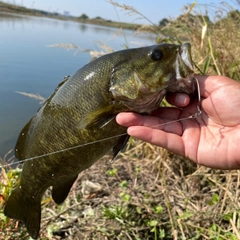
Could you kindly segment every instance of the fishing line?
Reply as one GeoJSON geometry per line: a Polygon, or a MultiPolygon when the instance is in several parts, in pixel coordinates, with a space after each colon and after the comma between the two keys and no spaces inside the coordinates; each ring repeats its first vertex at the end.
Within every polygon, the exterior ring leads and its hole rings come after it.
{"type": "MultiPolygon", "coordinates": [[[[106,141],[123,136],[127,135],[127,133],[122,133],[124,134],[121,134],[106,138],[83,144],[67,148],[63,149],[53,152],[37,156],[21,160],[20,160],[16,163],[16,162],[3,165],[4,166],[0,166],[0,169],[4,167],[8,167],[13,165],[15,164],[22,163],[40,158],[45,157],[63,152],[76,149],[82,147],[105,141],[106,141]]],[[[182,118],[175,120],[169,121],[165,123],[158,124],[150,127],[154,128],[163,126],[190,119],[194,119],[201,115],[202,111],[201,110],[200,103],[201,105],[201,99],[200,88],[198,79],[194,77],[193,80],[195,81],[197,88],[198,97],[197,112],[187,117],[182,118]]]]}

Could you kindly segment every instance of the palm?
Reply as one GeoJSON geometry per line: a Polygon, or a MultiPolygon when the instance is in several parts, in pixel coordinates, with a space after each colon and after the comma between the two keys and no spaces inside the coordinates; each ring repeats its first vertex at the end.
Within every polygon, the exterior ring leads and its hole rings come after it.
{"type": "MultiPolygon", "coordinates": [[[[182,142],[184,150],[184,155],[194,160],[200,164],[207,165],[211,167],[226,168],[239,168],[240,164],[238,161],[240,154],[239,144],[240,138],[240,111],[237,110],[240,109],[240,88],[238,83],[224,83],[226,84],[216,82],[214,85],[214,90],[209,93],[205,93],[201,104],[203,112],[199,117],[191,121],[190,124],[194,127],[189,127],[189,121],[182,122],[183,131],[182,138],[182,142]]],[[[184,115],[186,111],[191,112],[196,108],[193,103],[182,112],[184,115]]]]}
{"type": "Polygon", "coordinates": [[[165,125],[161,127],[152,127],[164,122],[184,118],[192,114],[196,113],[196,101],[192,102],[182,110],[174,108],[160,108],[154,112],[152,116],[148,117],[134,114],[128,114],[116,119],[121,124],[129,127],[128,133],[138,138],[166,148],[178,154],[185,156],[202,165],[216,168],[231,169],[240,167],[240,150],[239,146],[240,138],[240,84],[227,78],[221,77],[207,77],[199,76],[202,99],[201,104],[202,114],[196,118],[165,125]]]}

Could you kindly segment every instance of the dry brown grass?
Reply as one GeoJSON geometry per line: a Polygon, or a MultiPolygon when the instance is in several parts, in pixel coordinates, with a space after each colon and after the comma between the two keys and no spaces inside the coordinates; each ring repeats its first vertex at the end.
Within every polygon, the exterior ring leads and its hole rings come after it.
{"type": "MultiPolygon", "coordinates": [[[[240,176],[239,171],[221,171],[198,166],[187,159],[174,155],[163,149],[139,141],[131,140],[125,152],[120,155],[113,165],[109,162],[111,158],[107,156],[79,175],[78,180],[74,185],[69,196],[63,205],[58,206],[52,201],[50,191],[47,192],[42,203],[42,216],[41,239],[130,239],[239,239],[240,234],[239,205],[239,192],[240,176]],[[90,181],[92,184],[86,186],[86,181],[90,181]]],[[[2,230],[2,234],[9,234],[16,239],[27,239],[27,234],[24,225],[14,220],[10,220],[2,230]]]]}

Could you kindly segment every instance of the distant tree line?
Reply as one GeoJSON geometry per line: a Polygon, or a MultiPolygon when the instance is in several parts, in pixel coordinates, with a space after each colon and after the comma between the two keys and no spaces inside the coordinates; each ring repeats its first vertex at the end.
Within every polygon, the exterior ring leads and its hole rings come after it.
{"type": "Polygon", "coordinates": [[[78,17],[78,18],[82,20],[86,20],[90,18],[85,14],[82,14],[82,15],[78,17]]]}
{"type": "MultiPolygon", "coordinates": [[[[202,24],[205,22],[209,25],[213,24],[210,19],[209,16],[205,15],[198,15],[188,14],[187,17],[184,15],[180,15],[175,21],[175,22],[179,21],[179,28],[182,24],[180,23],[187,22],[187,24],[195,25],[202,24]]],[[[233,11],[228,12],[228,14],[225,18],[227,19],[230,18],[234,20],[238,20],[240,24],[240,12],[237,10],[235,10],[233,11]]],[[[165,18],[164,18],[159,21],[159,27],[162,28],[168,25],[170,21],[169,19],[165,18]]],[[[78,17],[78,19],[83,20],[88,20],[90,19],[89,16],[84,13],[78,17]]],[[[108,21],[104,19],[98,16],[99,17],[94,18],[95,20],[99,20],[108,21]]]]}

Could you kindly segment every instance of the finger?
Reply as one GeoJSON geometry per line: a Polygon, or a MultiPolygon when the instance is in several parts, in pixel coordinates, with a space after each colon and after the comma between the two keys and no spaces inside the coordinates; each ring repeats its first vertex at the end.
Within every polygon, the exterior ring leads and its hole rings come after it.
{"type": "Polygon", "coordinates": [[[174,153],[179,154],[184,156],[185,152],[184,151],[184,145],[181,137],[175,134],[171,133],[167,133],[167,132],[155,129],[148,128],[148,127],[133,126],[128,128],[128,134],[141,140],[167,149],[174,153]]]}
{"type": "Polygon", "coordinates": [[[185,107],[182,109],[174,107],[161,107],[154,111],[151,115],[152,116],[157,117],[161,119],[170,120],[180,120],[183,118],[192,118],[190,117],[198,112],[197,106],[198,104],[198,99],[193,99],[187,107],[185,107]]]}
{"type": "Polygon", "coordinates": [[[167,93],[166,98],[166,99],[169,103],[178,107],[184,107],[188,105],[190,101],[190,97],[186,94],[182,93],[167,93]]]}
{"type": "Polygon", "coordinates": [[[121,125],[127,127],[137,125],[143,125],[143,119],[141,115],[135,113],[129,112],[121,112],[123,113],[119,113],[116,117],[116,122],[121,125]]]}
{"type": "Polygon", "coordinates": [[[168,119],[160,119],[159,117],[147,116],[143,116],[138,114],[132,113],[121,113],[117,115],[116,120],[118,124],[128,127],[135,126],[143,126],[156,129],[161,129],[167,132],[170,132],[174,133],[178,135],[182,135],[183,130],[182,125],[180,122],[176,122],[174,118],[174,120],[168,119]]]}
{"type": "Polygon", "coordinates": [[[152,116],[164,119],[172,120],[176,120],[179,119],[182,112],[182,110],[178,108],[172,107],[161,107],[157,109],[150,115],[152,116]]]}
{"type": "Polygon", "coordinates": [[[164,123],[165,122],[164,120],[159,118],[160,117],[149,116],[145,116],[138,114],[130,112],[122,112],[124,113],[119,113],[116,118],[117,123],[124,126],[128,127],[133,126],[145,126],[149,127],[158,126],[164,123]]]}

